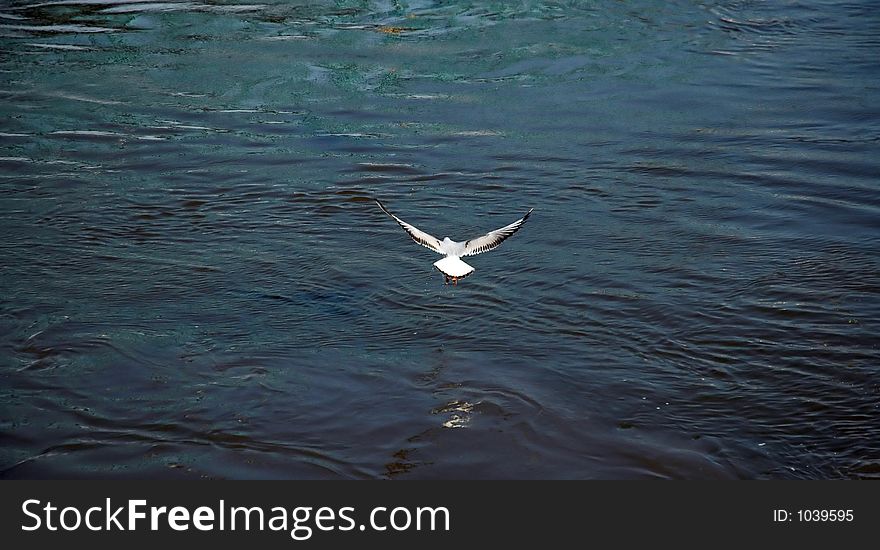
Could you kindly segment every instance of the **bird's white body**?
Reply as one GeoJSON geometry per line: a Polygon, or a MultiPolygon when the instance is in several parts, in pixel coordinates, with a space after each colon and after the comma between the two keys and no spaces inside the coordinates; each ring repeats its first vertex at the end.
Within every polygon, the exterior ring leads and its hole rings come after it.
{"type": "Polygon", "coordinates": [[[459,257],[466,254],[466,243],[451,240],[449,237],[445,237],[442,241],[439,242],[441,253],[451,256],[457,256],[459,257]]]}
{"type": "Polygon", "coordinates": [[[417,243],[445,256],[445,257],[432,264],[447,277],[447,283],[450,278],[456,283],[458,279],[468,276],[476,270],[461,259],[462,256],[473,255],[494,249],[519,229],[525,222],[531,213],[532,209],[522,218],[513,223],[482,236],[462,242],[452,240],[446,236],[442,241],[402,220],[386,209],[382,203],[376,200],[381,209],[398,223],[410,236],[417,243]]]}

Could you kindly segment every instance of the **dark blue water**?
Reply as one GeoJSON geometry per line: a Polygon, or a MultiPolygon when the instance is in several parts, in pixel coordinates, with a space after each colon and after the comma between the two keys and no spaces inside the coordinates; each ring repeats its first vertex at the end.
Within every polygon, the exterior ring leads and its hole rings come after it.
{"type": "Polygon", "coordinates": [[[314,2],[15,0],[0,7],[0,471],[2,477],[455,478],[878,478],[880,469],[880,6],[874,1],[314,2]],[[457,286],[444,286],[432,252],[415,244],[371,202],[377,196],[404,219],[439,237],[467,238],[507,224],[534,207],[529,223],[498,250],[467,259],[477,271],[457,286]]]}

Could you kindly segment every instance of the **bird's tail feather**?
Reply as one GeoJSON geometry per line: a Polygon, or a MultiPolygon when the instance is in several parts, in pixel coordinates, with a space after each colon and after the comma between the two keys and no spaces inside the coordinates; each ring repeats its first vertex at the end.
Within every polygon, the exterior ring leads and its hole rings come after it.
{"type": "Polygon", "coordinates": [[[447,277],[463,278],[469,275],[475,271],[473,267],[456,257],[449,256],[437,261],[433,265],[447,277]]]}

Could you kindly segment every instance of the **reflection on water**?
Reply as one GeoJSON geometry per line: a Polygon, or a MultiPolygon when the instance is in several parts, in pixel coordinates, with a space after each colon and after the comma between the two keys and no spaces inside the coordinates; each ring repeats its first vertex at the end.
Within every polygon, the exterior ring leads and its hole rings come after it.
{"type": "Polygon", "coordinates": [[[0,471],[4,477],[461,478],[876,478],[878,474],[878,213],[878,41],[872,7],[836,0],[801,2],[376,2],[16,0],[0,7],[0,258],[0,471]],[[530,207],[536,208],[528,227],[498,250],[472,259],[477,272],[461,285],[446,287],[430,265],[432,253],[416,246],[374,206],[378,196],[425,231],[463,237],[500,226],[530,207]]]}

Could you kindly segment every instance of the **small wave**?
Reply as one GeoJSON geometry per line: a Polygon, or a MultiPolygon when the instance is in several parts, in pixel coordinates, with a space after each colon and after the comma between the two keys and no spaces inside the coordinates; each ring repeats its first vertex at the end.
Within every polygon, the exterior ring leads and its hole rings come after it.
{"type": "Polygon", "coordinates": [[[28,43],[27,45],[51,50],[66,51],[90,51],[95,48],[70,44],[41,43],[28,43]]]}
{"type": "Polygon", "coordinates": [[[60,25],[14,25],[0,24],[0,29],[20,31],[31,33],[60,34],[82,34],[111,33],[118,32],[119,29],[97,26],[72,24],[60,25]]]}

